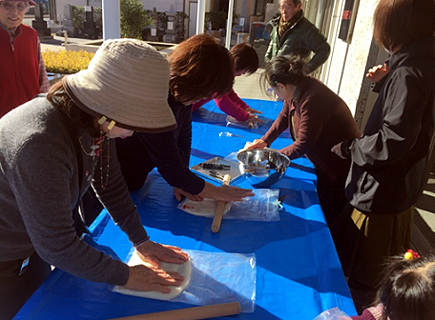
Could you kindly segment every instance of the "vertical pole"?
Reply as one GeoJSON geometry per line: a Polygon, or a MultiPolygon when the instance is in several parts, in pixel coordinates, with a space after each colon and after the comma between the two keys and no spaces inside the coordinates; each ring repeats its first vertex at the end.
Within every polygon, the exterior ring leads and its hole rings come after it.
{"type": "Polygon", "coordinates": [[[120,38],[120,5],[119,0],[102,0],[102,12],[103,34],[103,40],[114,39],[120,38]]]}
{"type": "Polygon", "coordinates": [[[200,34],[204,33],[204,26],[205,14],[205,10],[206,0],[198,0],[197,15],[196,34],[200,34]]]}
{"type": "Polygon", "coordinates": [[[234,4],[234,0],[229,0],[228,15],[227,19],[226,36],[226,41],[225,45],[227,49],[230,49],[231,43],[231,39],[233,15],[234,4]]]}

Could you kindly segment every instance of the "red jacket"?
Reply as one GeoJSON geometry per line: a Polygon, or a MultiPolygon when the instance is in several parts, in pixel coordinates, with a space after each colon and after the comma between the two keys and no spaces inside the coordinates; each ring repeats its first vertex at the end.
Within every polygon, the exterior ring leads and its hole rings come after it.
{"type": "Polygon", "coordinates": [[[38,54],[38,39],[37,32],[33,29],[22,24],[17,30],[17,35],[12,46],[11,44],[10,35],[5,29],[0,27],[0,87],[0,117],[16,107],[30,100],[40,92],[39,76],[40,74],[38,54]]]}

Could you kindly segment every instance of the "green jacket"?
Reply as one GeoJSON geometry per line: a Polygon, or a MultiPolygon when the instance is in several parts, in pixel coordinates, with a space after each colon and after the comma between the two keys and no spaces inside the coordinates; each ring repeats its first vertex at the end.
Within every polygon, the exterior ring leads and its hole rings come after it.
{"type": "Polygon", "coordinates": [[[315,53],[311,60],[307,64],[307,68],[309,73],[315,70],[325,62],[329,56],[330,51],[330,47],[325,38],[316,27],[309,20],[302,16],[302,18],[298,22],[285,32],[281,39],[278,39],[278,26],[280,17],[272,20],[273,28],[271,34],[271,40],[267,51],[265,55],[265,61],[267,62],[276,56],[281,55],[297,54],[305,58],[307,58],[311,51],[315,53]]]}

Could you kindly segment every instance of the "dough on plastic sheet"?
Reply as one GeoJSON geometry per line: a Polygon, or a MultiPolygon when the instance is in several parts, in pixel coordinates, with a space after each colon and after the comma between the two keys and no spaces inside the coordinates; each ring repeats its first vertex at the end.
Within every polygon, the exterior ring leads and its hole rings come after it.
{"type": "MultiPolygon", "coordinates": [[[[178,208],[190,214],[198,216],[210,217],[214,217],[216,205],[216,200],[207,198],[202,201],[194,201],[187,198],[182,202],[178,206],[178,208]]],[[[224,215],[230,210],[231,206],[231,202],[226,202],[223,214],[224,215]]]]}
{"type": "MultiPolygon", "coordinates": [[[[177,272],[183,276],[184,276],[184,280],[180,286],[167,286],[171,289],[170,293],[164,293],[156,291],[142,291],[128,290],[121,286],[115,286],[113,291],[123,294],[147,298],[151,299],[162,300],[170,300],[174,298],[180,294],[188,285],[190,281],[191,277],[191,264],[190,259],[182,264],[175,264],[171,263],[161,262],[161,269],[168,271],[177,272]]],[[[144,261],[143,262],[137,254],[137,251],[135,250],[128,264],[129,266],[142,265],[148,266],[144,261]]]]}

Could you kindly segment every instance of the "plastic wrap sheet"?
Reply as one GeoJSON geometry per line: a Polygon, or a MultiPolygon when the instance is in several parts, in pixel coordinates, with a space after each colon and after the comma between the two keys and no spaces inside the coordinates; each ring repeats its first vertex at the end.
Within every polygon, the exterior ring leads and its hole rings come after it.
{"type": "Polygon", "coordinates": [[[239,302],[241,306],[241,311],[245,313],[250,313],[254,312],[256,292],[256,260],[254,254],[244,254],[220,252],[210,252],[191,250],[184,250],[188,253],[191,260],[191,278],[190,283],[185,290],[171,301],[180,302],[196,305],[207,305],[230,302],[239,302]]]}
{"type": "MultiPolygon", "coordinates": [[[[227,203],[224,212],[223,219],[232,219],[248,221],[280,221],[279,209],[281,205],[278,199],[279,195],[279,189],[254,189],[255,196],[243,198],[244,201],[227,203]]],[[[186,212],[195,215],[205,216],[210,218],[214,217],[214,213],[216,205],[216,201],[212,199],[205,199],[202,201],[193,201],[186,198],[177,207],[186,212]]]]}
{"type": "Polygon", "coordinates": [[[351,320],[351,318],[344,312],[339,309],[340,308],[334,307],[336,308],[329,309],[323,312],[313,320],[351,320]]]}
{"type": "Polygon", "coordinates": [[[256,122],[254,123],[250,123],[247,121],[239,121],[237,120],[233,117],[228,115],[226,118],[227,122],[227,126],[231,126],[248,129],[256,129],[258,128],[258,124],[256,122]]]}

